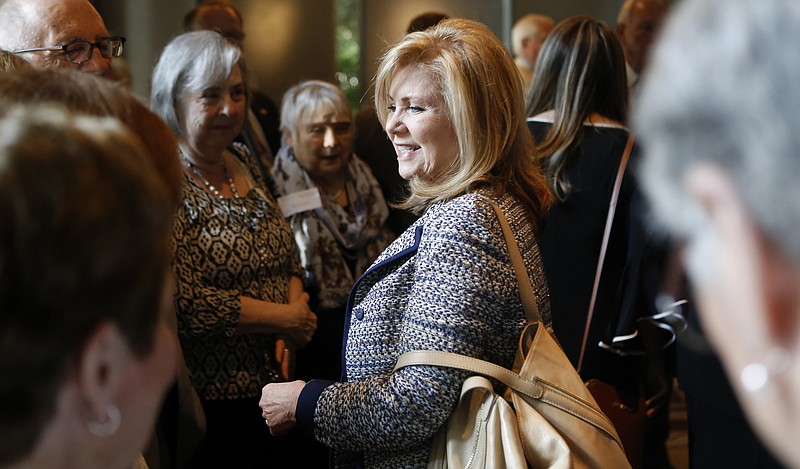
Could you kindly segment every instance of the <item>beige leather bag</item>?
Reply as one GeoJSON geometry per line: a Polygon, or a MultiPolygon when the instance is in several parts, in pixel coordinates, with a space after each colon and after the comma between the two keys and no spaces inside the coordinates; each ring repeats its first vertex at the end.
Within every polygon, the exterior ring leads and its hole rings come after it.
{"type": "Polygon", "coordinates": [[[553,337],[541,323],[532,286],[517,246],[502,210],[492,202],[502,226],[519,285],[522,304],[529,322],[521,336],[513,371],[489,362],[453,353],[437,351],[414,351],[402,354],[394,369],[412,365],[441,366],[468,370],[477,374],[464,381],[460,401],[446,423],[435,435],[428,468],[602,468],[630,468],[618,436],[612,424],[599,408],[581,379],[553,337]],[[507,386],[505,397],[497,395],[487,377],[493,378],[507,386]]]}

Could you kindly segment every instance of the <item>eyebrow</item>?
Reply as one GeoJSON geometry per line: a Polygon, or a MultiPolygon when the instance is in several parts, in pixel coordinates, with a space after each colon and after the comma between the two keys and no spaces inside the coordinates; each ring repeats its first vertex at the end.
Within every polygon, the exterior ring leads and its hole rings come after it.
{"type": "Polygon", "coordinates": [[[95,42],[100,38],[105,38],[118,37],[116,36],[112,36],[109,32],[104,34],[100,34],[96,35],[93,39],[88,39],[81,36],[68,36],[67,39],[59,40],[58,39],[53,42],[63,45],[78,41],[95,42]]]}
{"type": "Polygon", "coordinates": [[[348,120],[346,121],[326,122],[322,121],[312,122],[307,124],[307,126],[311,127],[316,126],[330,126],[334,127],[337,126],[352,125],[352,120],[348,120]]]}
{"type": "Polygon", "coordinates": [[[409,96],[405,96],[398,99],[394,99],[391,95],[389,98],[390,103],[400,103],[407,104],[412,103],[422,107],[431,109],[439,106],[440,102],[435,95],[411,95],[409,96]]]}
{"type": "Polygon", "coordinates": [[[417,96],[404,96],[400,98],[395,99],[394,97],[390,95],[389,97],[389,101],[400,102],[421,101],[420,100],[417,96]]]}

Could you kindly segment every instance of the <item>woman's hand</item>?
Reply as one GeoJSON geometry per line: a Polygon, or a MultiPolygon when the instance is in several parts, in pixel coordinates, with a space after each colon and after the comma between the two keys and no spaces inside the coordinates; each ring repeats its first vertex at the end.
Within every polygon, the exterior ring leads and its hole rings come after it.
{"type": "Polygon", "coordinates": [[[275,436],[284,434],[291,430],[296,424],[296,407],[299,396],[306,383],[302,381],[294,381],[289,383],[274,383],[266,385],[262,390],[262,396],[260,400],[259,405],[262,410],[262,415],[270,429],[271,434],[275,436]]]}
{"type": "Polygon", "coordinates": [[[283,331],[290,339],[296,343],[298,347],[302,347],[310,341],[316,329],[317,321],[317,317],[310,309],[308,305],[310,298],[307,293],[303,293],[295,300],[290,302],[285,309],[285,313],[283,317],[283,331]]]}
{"type": "Polygon", "coordinates": [[[236,332],[238,334],[284,334],[300,348],[310,341],[316,329],[317,320],[316,316],[308,307],[309,295],[303,292],[287,304],[271,303],[243,296],[241,298],[242,305],[236,332]]]}
{"type": "Polygon", "coordinates": [[[276,362],[279,368],[280,374],[284,380],[288,380],[293,374],[293,364],[296,347],[293,341],[284,336],[280,336],[276,339],[275,348],[275,352],[276,362]]]}

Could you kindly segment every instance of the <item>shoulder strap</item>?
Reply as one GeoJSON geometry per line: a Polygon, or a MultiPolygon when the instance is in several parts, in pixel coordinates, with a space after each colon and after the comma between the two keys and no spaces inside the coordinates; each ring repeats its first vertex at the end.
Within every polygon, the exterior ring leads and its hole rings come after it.
{"type": "Polygon", "coordinates": [[[625,170],[633,147],[634,139],[633,133],[629,131],[627,142],[622,155],[616,175],[611,197],[600,251],[598,261],[587,317],[581,348],[577,366],[577,371],[580,373],[588,339],[590,328],[595,306],[602,270],[615,214],[618,199],[625,170]]]}
{"type": "Polygon", "coordinates": [[[516,241],[507,219],[502,209],[497,203],[490,199],[486,198],[494,210],[501,225],[517,281],[522,305],[528,321],[533,322],[540,321],[540,317],[534,291],[533,292],[532,284],[516,241]]]}
{"type": "Polygon", "coordinates": [[[401,355],[393,370],[397,370],[410,365],[426,365],[453,368],[464,370],[494,378],[506,385],[522,393],[538,399],[542,393],[542,387],[538,382],[526,380],[516,373],[506,368],[491,362],[455,353],[442,351],[425,350],[407,352],[401,355]]]}

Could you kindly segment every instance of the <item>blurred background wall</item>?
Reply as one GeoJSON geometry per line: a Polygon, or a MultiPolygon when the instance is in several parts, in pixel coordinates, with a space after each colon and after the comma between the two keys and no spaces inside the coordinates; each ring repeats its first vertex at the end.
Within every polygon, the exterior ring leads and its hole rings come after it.
{"type": "MultiPolygon", "coordinates": [[[[230,0],[244,16],[245,49],[252,76],[258,88],[279,103],[283,92],[294,83],[304,79],[318,79],[337,82],[336,42],[337,0],[230,0]]],[[[539,13],[551,16],[557,21],[573,15],[589,15],[614,25],[621,0],[405,0],[348,0],[348,4],[360,5],[360,66],[357,73],[363,102],[371,100],[369,85],[381,53],[389,45],[400,39],[414,16],[427,11],[439,11],[455,17],[469,18],[485,23],[509,46],[510,30],[515,20],[529,13],[539,13]]],[[[144,98],[148,97],[150,73],[161,49],[174,35],[180,33],[184,14],[197,4],[197,0],[94,0],[110,31],[127,37],[125,56],[129,66],[134,92],[144,98]]]]}

